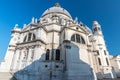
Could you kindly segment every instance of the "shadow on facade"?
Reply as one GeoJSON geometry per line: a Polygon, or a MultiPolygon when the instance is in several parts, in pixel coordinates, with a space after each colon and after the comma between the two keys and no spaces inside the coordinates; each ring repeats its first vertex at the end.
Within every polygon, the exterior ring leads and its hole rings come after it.
{"type": "MultiPolygon", "coordinates": [[[[116,73],[113,67],[112,67],[112,70],[109,70],[107,69],[107,66],[106,69],[104,68],[104,69],[101,69],[101,72],[99,72],[95,74],[97,75],[98,80],[117,80],[117,76],[116,76],[116,73]],[[108,70],[109,72],[108,73],[104,73],[104,70],[108,70]],[[110,72],[111,71],[111,72],[110,72]]],[[[107,71],[106,72],[107,72],[107,71]]]]}
{"type": "Polygon", "coordinates": [[[43,54],[40,59],[33,61],[29,61],[23,62],[22,66],[23,64],[25,67],[24,68],[19,70],[13,74],[13,77],[9,80],[14,80],[16,77],[16,80],[41,80],[41,73],[45,70],[41,68],[46,66],[43,65],[43,63],[46,63],[42,60],[45,56],[45,54],[43,54]],[[27,65],[27,66],[26,67],[26,65],[27,65]]]}
{"type": "Polygon", "coordinates": [[[82,48],[86,46],[85,44],[79,44],[77,45],[83,46],[83,47],[79,47],[75,44],[71,42],[69,43],[70,47],[69,49],[69,45],[66,51],[66,55],[68,59],[67,58],[67,63],[65,64],[67,64],[66,68],[67,66],[66,70],[67,74],[66,73],[67,79],[64,80],[95,80],[95,76],[94,75],[93,70],[90,65],[91,64],[87,64],[91,62],[89,60],[90,56],[87,55],[91,53],[88,53],[86,49],[84,48],[82,48]]]}
{"type": "MultiPolygon", "coordinates": [[[[24,63],[23,61],[25,67],[23,69],[19,70],[13,74],[13,77],[9,80],[94,80],[94,77],[93,70],[90,66],[90,65],[85,62],[84,61],[80,59],[80,54],[84,54],[82,53],[79,54],[79,50],[80,51],[78,46],[72,43],[70,43],[71,48],[64,47],[63,51],[60,52],[62,52],[61,54],[62,60],[58,61],[52,60],[54,61],[50,60],[42,60],[45,59],[45,54],[43,54],[40,58],[40,59],[33,61],[28,61],[24,63]],[[66,55],[66,59],[65,57],[66,55]]],[[[65,43],[62,45],[65,46],[65,43]]]]}
{"type": "Polygon", "coordinates": [[[109,77],[111,77],[111,73],[104,74],[104,72],[99,72],[97,73],[98,79],[99,80],[105,80],[103,79],[107,80],[111,80],[113,79],[109,77]]]}

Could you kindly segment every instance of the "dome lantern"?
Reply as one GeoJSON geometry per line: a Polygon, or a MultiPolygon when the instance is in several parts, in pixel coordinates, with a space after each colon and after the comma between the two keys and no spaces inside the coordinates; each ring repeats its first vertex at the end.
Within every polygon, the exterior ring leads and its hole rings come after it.
{"type": "Polygon", "coordinates": [[[57,3],[56,2],[55,7],[61,7],[59,3],[57,3]]]}

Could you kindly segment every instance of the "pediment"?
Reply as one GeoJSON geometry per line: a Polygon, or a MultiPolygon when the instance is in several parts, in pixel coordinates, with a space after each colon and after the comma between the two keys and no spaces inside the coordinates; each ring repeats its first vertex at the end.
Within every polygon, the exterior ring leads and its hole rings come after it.
{"type": "Polygon", "coordinates": [[[36,27],[29,25],[28,25],[26,26],[21,30],[23,31],[27,31],[36,27]]]}
{"type": "Polygon", "coordinates": [[[83,33],[87,33],[87,31],[85,30],[86,29],[78,25],[72,25],[74,26],[70,26],[68,27],[74,30],[79,31],[83,33]]]}

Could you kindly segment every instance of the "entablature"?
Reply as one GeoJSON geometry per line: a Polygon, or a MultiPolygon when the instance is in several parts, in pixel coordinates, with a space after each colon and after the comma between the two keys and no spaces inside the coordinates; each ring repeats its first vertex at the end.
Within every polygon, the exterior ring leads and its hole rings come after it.
{"type": "Polygon", "coordinates": [[[31,41],[22,43],[17,43],[17,47],[15,48],[22,48],[27,47],[40,46],[44,46],[45,48],[46,44],[46,43],[41,40],[33,40],[35,41],[31,41]]]}

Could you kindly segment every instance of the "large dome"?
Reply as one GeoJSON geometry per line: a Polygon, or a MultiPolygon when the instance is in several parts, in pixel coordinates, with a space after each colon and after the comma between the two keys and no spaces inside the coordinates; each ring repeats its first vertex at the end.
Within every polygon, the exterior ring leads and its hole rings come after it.
{"type": "Polygon", "coordinates": [[[52,7],[46,10],[42,15],[42,17],[43,17],[48,14],[55,13],[63,14],[69,17],[70,19],[71,17],[71,16],[68,11],[63,8],[57,3],[56,2],[55,6],[52,7]]]}

